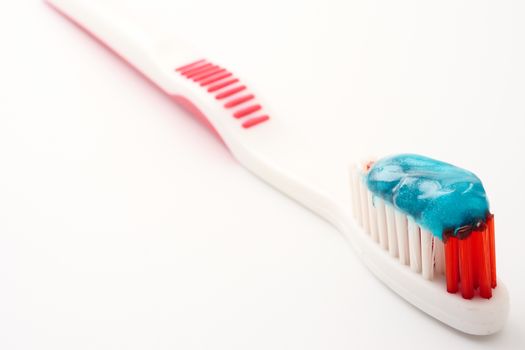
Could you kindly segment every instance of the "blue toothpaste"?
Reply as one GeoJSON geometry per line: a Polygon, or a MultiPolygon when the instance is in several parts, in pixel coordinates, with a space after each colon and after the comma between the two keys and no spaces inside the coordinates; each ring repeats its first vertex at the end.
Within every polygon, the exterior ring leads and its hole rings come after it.
{"type": "Polygon", "coordinates": [[[443,232],[454,235],[470,231],[485,220],[489,212],[489,205],[484,188],[479,178],[471,172],[447,163],[419,155],[409,154],[402,154],[384,158],[375,162],[365,176],[364,180],[371,192],[381,198],[412,218],[423,228],[429,231],[438,238],[443,239],[443,232]]]}

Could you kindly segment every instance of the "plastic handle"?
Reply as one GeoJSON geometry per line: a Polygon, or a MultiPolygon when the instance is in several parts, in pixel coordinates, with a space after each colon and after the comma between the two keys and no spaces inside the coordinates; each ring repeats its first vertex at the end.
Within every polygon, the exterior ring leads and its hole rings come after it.
{"type": "Polygon", "coordinates": [[[269,121],[270,115],[257,96],[248,89],[244,81],[225,68],[205,58],[195,50],[179,39],[158,28],[155,22],[149,22],[142,16],[134,16],[125,1],[111,0],[46,0],[50,5],[105,45],[136,69],[214,130],[234,154],[238,143],[254,142],[255,136],[246,138],[244,130],[250,129],[251,135],[256,127],[269,121]]]}
{"type": "Polygon", "coordinates": [[[196,115],[206,119],[210,126],[217,132],[236,159],[245,167],[275,187],[336,225],[341,226],[345,216],[336,202],[315,184],[305,181],[300,170],[289,171],[289,165],[297,159],[305,158],[297,152],[303,148],[291,148],[290,136],[261,100],[252,93],[244,81],[229,71],[204,58],[177,39],[155,31],[154,26],[141,25],[126,13],[125,3],[113,0],[46,0],[56,9],[106,45],[156,84],[168,94],[184,105],[196,115]]]}
{"type": "Polygon", "coordinates": [[[199,59],[201,55],[182,41],[172,36],[168,36],[157,27],[155,23],[149,22],[142,18],[135,17],[123,1],[113,0],[46,0],[47,3],[74,22],[91,35],[100,41],[153,81],[169,94],[180,93],[180,86],[169,77],[174,68],[199,59]]]}

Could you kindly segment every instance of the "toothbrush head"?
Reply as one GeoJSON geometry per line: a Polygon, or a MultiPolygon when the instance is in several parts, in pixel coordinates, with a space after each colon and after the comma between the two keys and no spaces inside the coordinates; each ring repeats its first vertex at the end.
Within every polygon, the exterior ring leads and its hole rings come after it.
{"type": "MultiPolygon", "coordinates": [[[[496,272],[494,216],[490,211],[485,190],[479,178],[471,172],[441,161],[414,154],[401,154],[365,162],[359,167],[354,167],[352,181],[354,217],[366,235],[394,259],[393,264],[401,265],[400,270],[411,270],[413,275],[419,276],[423,285],[437,287],[450,297],[437,298],[435,307],[450,308],[456,319],[450,321],[451,316],[434,310],[433,316],[449,324],[458,323],[457,328],[472,334],[489,334],[500,328],[505,320],[508,306],[506,290],[497,291],[498,282],[496,272]],[[464,308],[464,316],[472,318],[472,325],[463,319],[460,311],[452,309],[451,304],[464,308]],[[475,316],[484,325],[476,324],[475,316]]],[[[428,302],[421,302],[420,308],[430,314],[428,302]]]]}

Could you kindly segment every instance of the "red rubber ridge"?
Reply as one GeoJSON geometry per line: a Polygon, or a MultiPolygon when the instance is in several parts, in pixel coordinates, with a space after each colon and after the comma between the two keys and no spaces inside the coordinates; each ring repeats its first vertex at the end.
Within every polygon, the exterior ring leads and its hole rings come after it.
{"type": "MultiPolygon", "coordinates": [[[[254,94],[249,93],[245,93],[239,96],[233,96],[248,88],[244,85],[234,85],[240,81],[229,71],[204,59],[202,59],[174,69],[180,74],[186,78],[198,83],[201,87],[205,87],[207,92],[211,94],[218,92],[215,96],[215,99],[220,100],[230,97],[233,98],[223,104],[224,108],[228,109],[240,106],[241,107],[232,114],[234,118],[238,119],[249,116],[262,110],[262,106],[256,102],[254,94]],[[241,105],[249,101],[253,101],[247,106],[243,107],[241,105]]],[[[268,115],[263,115],[256,117],[250,118],[241,124],[244,129],[250,128],[271,119],[268,115]]]]}
{"type": "Polygon", "coordinates": [[[230,101],[223,106],[226,108],[231,108],[250,100],[254,98],[254,95],[245,95],[247,96],[243,96],[230,101]]]}
{"type": "Polygon", "coordinates": [[[258,117],[250,119],[246,121],[242,124],[242,127],[246,129],[254,126],[264,122],[270,119],[269,116],[265,115],[265,116],[258,117]]]}
{"type": "Polygon", "coordinates": [[[228,77],[232,76],[232,73],[228,72],[226,72],[224,73],[219,75],[203,81],[199,84],[202,86],[205,86],[215,82],[219,81],[228,77]]]}
{"type": "Polygon", "coordinates": [[[210,63],[207,63],[207,64],[200,66],[194,68],[184,72],[185,73],[181,73],[187,78],[190,79],[202,73],[215,68],[216,66],[210,63]]]}
{"type": "Polygon", "coordinates": [[[220,67],[216,67],[215,69],[208,71],[193,78],[193,81],[198,82],[216,75],[222,73],[226,71],[225,69],[220,67]]]}
{"type": "Polygon", "coordinates": [[[216,96],[216,99],[222,99],[233,95],[237,93],[246,89],[246,86],[239,86],[226,91],[225,91],[221,93],[216,96]]]}
{"type": "Polygon", "coordinates": [[[237,118],[241,118],[253,113],[261,109],[261,106],[259,105],[253,105],[248,107],[247,107],[238,111],[234,113],[234,117],[237,118]]]}
{"type": "Polygon", "coordinates": [[[205,59],[201,59],[199,60],[186,65],[182,66],[178,68],[176,68],[176,71],[181,72],[181,73],[186,70],[194,66],[205,62],[205,59]]]}

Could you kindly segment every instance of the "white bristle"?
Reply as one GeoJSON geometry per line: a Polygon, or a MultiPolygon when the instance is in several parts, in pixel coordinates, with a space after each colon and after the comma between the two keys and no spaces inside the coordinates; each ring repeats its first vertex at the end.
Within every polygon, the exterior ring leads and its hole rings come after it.
{"type": "Polygon", "coordinates": [[[369,214],[368,213],[368,204],[367,193],[368,191],[365,184],[363,180],[363,176],[360,172],[358,175],[358,180],[360,192],[361,212],[362,219],[363,223],[363,227],[366,233],[370,234],[369,214]]]}
{"type": "Polygon", "coordinates": [[[445,262],[444,249],[444,245],[442,240],[436,237],[434,237],[434,252],[435,250],[434,259],[434,265],[435,273],[438,274],[444,274],[445,270],[445,262]]]}
{"type": "Polygon", "coordinates": [[[352,192],[353,213],[357,221],[366,233],[371,235],[371,239],[379,243],[380,247],[388,250],[392,257],[398,257],[400,264],[409,265],[412,271],[419,273],[426,279],[432,279],[434,274],[444,273],[444,249],[443,242],[419,226],[412,217],[408,216],[381,198],[375,196],[368,188],[364,178],[364,172],[356,167],[350,167],[350,185],[352,192]]]}
{"type": "Polygon", "coordinates": [[[433,265],[434,265],[432,249],[433,237],[431,233],[421,228],[421,252],[422,272],[423,278],[431,280],[433,277],[433,265]]]}
{"type": "Polygon", "coordinates": [[[377,218],[376,209],[374,203],[374,198],[372,193],[369,189],[367,191],[368,211],[369,215],[370,231],[372,239],[377,242],[378,241],[378,237],[377,218]]]}
{"type": "Polygon", "coordinates": [[[388,237],[386,219],[385,207],[385,203],[383,199],[376,197],[375,200],[377,220],[377,226],[380,246],[384,249],[388,249],[388,237]]]}
{"type": "Polygon", "coordinates": [[[393,257],[398,257],[398,247],[396,230],[395,219],[395,213],[394,215],[395,210],[393,206],[385,203],[385,215],[387,227],[388,246],[390,255],[393,257]]]}
{"type": "Polygon", "coordinates": [[[420,229],[412,217],[408,217],[408,238],[409,246],[410,266],[412,270],[416,272],[421,272],[421,248],[420,229]]]}
{"type": "Polygon", "coordinates": [[[407,265],[409,264],[408,247],[407,219],[406,215],[399,211],[395,209],[395,218],[397,238],[398,244],[399,256],[399,260],[402,264],[407,265]]]}

